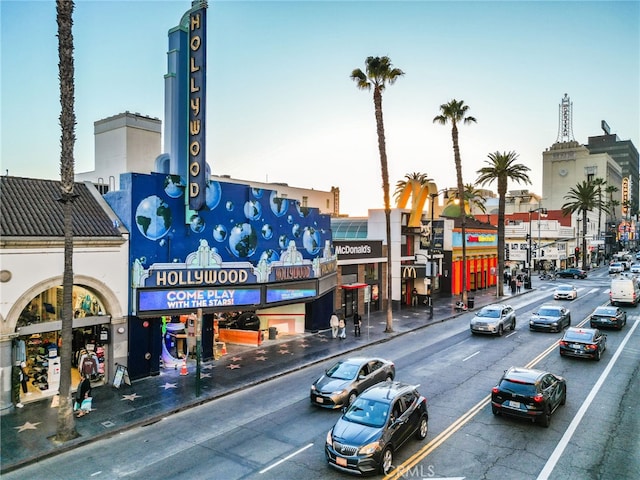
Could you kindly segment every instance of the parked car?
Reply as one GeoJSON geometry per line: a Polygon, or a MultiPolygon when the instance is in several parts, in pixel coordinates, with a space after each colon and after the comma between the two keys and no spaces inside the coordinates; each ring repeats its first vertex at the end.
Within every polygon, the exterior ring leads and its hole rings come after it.
{"type": "Polygon", "coordinates": [[[552,413],[561,405],[566,404],[567,388],[565,379],[561,377],[545,371],[515,367],[511,367],[503,375],[498,383],[492,390],[491,398],[492,413],[496,415],[503,414],[530,419],[538,422],[545,427],[549,426],[552,413]]]}
{"type": "Polygon", "coordinates": [[[470,323],[470,329],[472,334],[480,333],[502,335],[506,329],[515,330],[516,324],[516,314],[514,309],[510,305],[502,304],[491,304],[483,307],[475,314],[470,323]]]}
{"type": "Polygon", "coordinates": [[[613,262],[609,264],[609,268],[608,270],[609,274],[623,273],[624,269],[624,265],[620,262],[613,262]]]}
{"type": "Polygon", "coordinates": [[[636,307],[640,301],[640,283],[637,277],[627,274],[621,274],[611,278],[610,288],[609,293],[611,306],[626,304],[636,307]]]}
{"type": "Polygon", "coordinates": [[[369,387],[381,382],[393,380],[395,376],[395,367],[394,362],[380,358],[358,357],[338,361],[333,365],[310,386],[310,400],[312,404],[323,407],[335,409],[351,405],[358,395],[369,387]]]}
{"type": "Polygon", "coordinates": [[[570,356],[588,358],[592,358],[599,361],[603,352],[606,350],[606,335],[597,329],[587,328],[569,328],[565,333],[559,344],[559,352],[561,356],[570,356]]]}
{"type": "Polygon", "coordinates": [[[418,392],[417,386],[396,382],[385,382],[369,388],[356,399],[327,434],[325,446],[325,455],[330,466],[343,471],[358,474],[389,473],[393,466],[393,455],[406,441],[413,436],[420,440],[426,438],[428,431],[428,418],[427,399],[418,392]]]}
{"type": "Polygon", "coordinates": [[[618,307],[612,306],[598,306],[593,312],[590,317],[590,327],[593,328],[614,327],[621,330],[627,321],[627,313],[618,307]]]}
{"type": "Polygon", "coordinates": [[[542,305],[537,311],[533,313],[529,323],[530,330],[540,330],[555,331],[559,332],[565,328],[571,325],[571,315],[570,310],[562,306],[556,305],[542,305]]]}
{"type": "Polygon", "coordinates": [[[566,268],[568,269],[561,270],[556,273],[556,276],[560,278],[566,278],[583,279],[587,278],[587,271],[577,268],[566,268]]]}
{"type": "Polygon", "coordinates": [[[572,300],[577,298],[577,290],[575,286],[567,284],[561,284],[556,287],[554,291],[554,299],[558,300],[563,299],[572,300]]]}
{"type": "Polygon", "coordinates": [[[635,263],[633,264],[632,264],[630,269],[630,273],[635,274],[640,274],[640,263],[635,263]]]}

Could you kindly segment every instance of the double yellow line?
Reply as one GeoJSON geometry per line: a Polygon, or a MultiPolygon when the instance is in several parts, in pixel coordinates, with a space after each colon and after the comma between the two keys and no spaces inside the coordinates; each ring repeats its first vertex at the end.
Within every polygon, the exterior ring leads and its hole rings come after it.
{"type": "MultiPolygon", "coordinates": [[[[391,472],[383,479],[399,479],[431,453],[467,423],[486,406],[490,403],[491,397],[490,393],[455,421],[447,428],[391,472]]],[[[525,368],[532,368],[555,349],[558,345],[559,340],[556,340],[548,347],[525,366],[525,368]]]]}

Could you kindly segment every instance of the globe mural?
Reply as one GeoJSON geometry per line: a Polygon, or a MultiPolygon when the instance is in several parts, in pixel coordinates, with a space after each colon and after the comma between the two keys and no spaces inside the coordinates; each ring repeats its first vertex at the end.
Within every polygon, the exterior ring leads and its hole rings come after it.
{"type": "Polygon", "coordinates": [[[309,214],[310,210],[309,207],[305,207],[301,206],[300,202],[296,202],[296,208],[298,212],[301,217],[305,217],[309,214]]]}
{"type": "Polygon", "coordinates": [[[246,201],[244,207],[244,213],[246,218],[250,220],[257,220],[261,217],[262,213],[262,207],[260,203],[256,201],[246,201]]]}
{"type": "Polygon", "coordinates": [[[185,187],[184,183],[179,175],[167,175],[164,180],[164,190],[167,195],[172,198],[177,198],[181,197],[184,193],[185,187]]]}
{"type": "Polygon", "coordinates": [[[229,237],[229,244],[230,250],[236,257],[243,258],[249,257],[255,253],[257,245],[257,237],[256,233],[251,225],[246,223],[241,224],[236,224],[231,230],[229,237]]]}
{"type": "Polygon", "coordinates": [[[135,216],[135,221],[138,228],[142,235],[149,239],[154,241],[158,240],[168,233],[171,226],[172,216],[170,208],[166,202],[156,195],[152,195],[142,200],[137,206],[135,216]]]}
{"type": "Polygon", "coordinates": [[[195,233],[201,233],[204,231],[205,227],[205,222],[203,218],[198,215],[192,215],[191,218],[190,222],[190,226],[191,230],[195,233]]]}
{"type": "Polygon", "coordinates": [[[279,260],[279,254],[275,251],[272,249],[268,249],[263,252],[260,257],[260,260],[266,260],[268,264],[279,260]]]}
{"type": "Polygon", "coordinates": [[[285,198],[281,198],[277,197],[277,193],[273,190],[270,195],[270,206],[272,211],[276,216],[281,217],[287,212],[289,204],[289,200],[285,198]]]}
{"type": "Polygon", "coordinates": [[[234,205],[232,201],[227,201],[225,207],[228,212],[229,210],[229,212],[234,210],[234,205]]]}
{"type": "Polygon", "coordinates": [[[252,195],[256,198],[262,198],[263,194],[263,189],[254,187],[250,190],[252,191],[252,195]]]}
{"type": "Polygon", "coordinates": [[[279,236],[279,247],[284,250],[285,249],[288,247],[289,240],[287,236],[288,235],[283,234],[279,236]]]}
{"type": "Polygon", "coordinates": [[[207,207],[211,210],[215,209],[218,205],[221,199],[222,195],[220,183],[216,181],[212,181],[207,184],[206,189],[206,203],[207,207]]]}
{"type": "Polygon", "coordinates": [[[227,238],[228,233],[226,227],[221,224],[217,224],[213,229],[213,238],[218,242],[224,242],[227,238]]]}
{"type": "Polygon", "coordinates": [[[288,215],[287,217],[287,221],[289,224],[293,224],[293,217],[292,215],[288,215]]]}
{"type": "Polygon", "coordinates": [[[268,224],[264,224],[261,230],[262,234],[262,237],[266,240],[270,240],[273,236],[273,228],[272,226],[268,224]]]}
{"type": "Polygon", "coordinates": [[[301,236],[301,228],[299,224],[294,224],[292,227],[292,233],[293,237],[298,238],[301,236]]]}
{"type": "Polygon", "coordinates": [[[303,246],[308,253],[314,255],[320,251],[321,247],[321,240],[319,232],[312,227],[305,227],[303,234],[303,241],[302,239],[303,246]]]}

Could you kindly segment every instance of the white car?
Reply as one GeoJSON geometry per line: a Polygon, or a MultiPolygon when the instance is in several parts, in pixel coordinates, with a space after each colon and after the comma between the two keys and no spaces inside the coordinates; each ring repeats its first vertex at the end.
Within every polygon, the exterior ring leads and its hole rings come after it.
{"type": "Polygon", "coordinates": [[[554,299],[558,300],[561,299],[572,300],[577,298],[577,290],[575,286],[567,284],[558,285],[555,289],[554,294],[554,299]]]}
{"type": "Polygon", "coordinates": [[[624,265],[620,262],[613,262],[609,264],[609,274],[618,273],[620,273],[624,271],[624,265]]]}
{"type": "Polygon", "coordinates": [[[630,271],[633,274],[640,274],[640,263],[636,263],[631,266],[630,271]]]}

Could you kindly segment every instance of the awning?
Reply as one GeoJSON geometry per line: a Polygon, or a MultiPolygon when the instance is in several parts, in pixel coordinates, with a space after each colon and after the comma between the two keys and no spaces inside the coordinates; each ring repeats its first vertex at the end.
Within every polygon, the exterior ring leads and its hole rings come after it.
{"type": "Polygon", "coordinates": [[[365,288],[369,285],[365,283],[353,283],[349,284],[345,284],[340,286],[340,288],[347,290],[351,290],[356,289],[365,288]]]}

